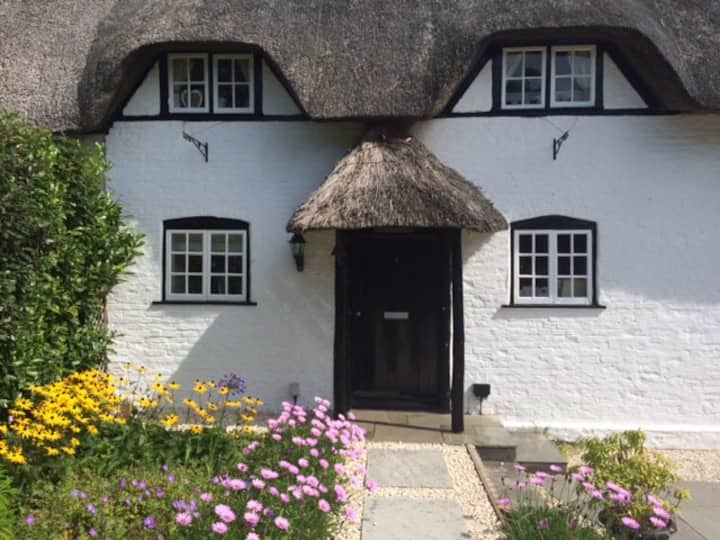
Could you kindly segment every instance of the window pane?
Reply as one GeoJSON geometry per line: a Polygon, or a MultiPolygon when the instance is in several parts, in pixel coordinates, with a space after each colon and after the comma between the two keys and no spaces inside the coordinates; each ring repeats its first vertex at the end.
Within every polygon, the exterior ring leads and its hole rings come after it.
{"type": "Polygon", "coordinates": [[[535,280],[535,296],[540,297],[549,297],[549,280],[546,278],[539,278],[535,280]]]}
{"type": "Polygon", "coordinates": [[[218,59],[217,64],[218,69],[217,76],[219,82],[232,82],[232,60],[228,59],[218,59]]]}
{"type": "Polygon", "coordinates": [[[173,108],[179,108],[186,107],[187,99],[187,87],[184,85],[179,85],[175,84],[173,87],[173,108]]]}
{"type": "Polygon", "coordinates": [[[571,91],[571,78],[564,77],[562,78],[557,78],[555,81],[555,100],[559,102],[568,102],[572,100],[571,91]]]}
{"type": "Polygon", "coordinates": [[[557,238],[557,248],[559,253],[570,253],[570,234],[560,234],[557,238]]]}
{"type": "Polygon", "coordinates": [[[235,108],[245,108],[249,107],[249,86],[244,84],[240,85],[235,85],[235,108]]]}
{"type": "Polygon", "coordinates": [[[548,256],[539,256],[535,258],[535,275],[548,275],[548,256]]]}
{"type": "Polygon", "coordinates": [[[542,79],[525,79],[525,104],[541,104],[541,95],[542,79]]]}
{"type": "Polygon", "coordinates": [[[524,256],[519,258],[519,273],[522,275],[528,275],[532,274],[532,256],[524,256]]]}
{"type": "Polygon", "coordinates": [[[583,234],[574,234],[574,253],[587,253],[587,235],[583,234]]]}
{"type": "Polygon", "coordinates": [[[187,81],[187,60],[185,59],[176,58],[172,60],[172,77],[173,81],[187,81]]]}
{"type": "Polygon", "coordinates": [[[243,256],[228,256],[228,273],[244,273],[243,268],[243,256]]]}
{"type": "Polygon", "coordinates": [[[225,273],[225,255],[213,255],[211,258],[211,273],[225,273]]]}
{"type": "Polygon", "coordinates": [[[249,61],[246,59],[239,59],[234,61],[234,66],[235,82],[247,82],[250,80],[249,67],[249,61]]]}
{"type": "Polygon", "coordinates": [[[191,81],[204,81],[205,77],[204,68],[204,59],[196,58],[192,58],[190,61],[190,77],[191,81]]]}
{"type": "Polygon", "coordinates": [[[555,56],[555,71],[556,75],[569,75],[571,72],[571,63],[570,52],[566,51],[558,51],[555,56]]]}
{"type": "Polygon", "coordinates": [[[211,234],[211,250],[214,252],[225,252],[226,246],[226,237],[224,233],[220,234],[211,234]]]}
{"type": "Polygon", "coordinates": [[[203,234],[192,233],[188,235],[189,239],[189,246],[188,250],[192,252],[203,252],[203,234]]]}
{"type": "Polygon", "coordinates": [[[172,255],[172,259],[171,270],[173,272],[186,272],[186,265],[185,254],[180,255],[172,255]]]}
{"type": "Polygon", "coordinates": [[[532,77],[540,77],[542,74],[542,53],[538,51],[536,52],[527,52],[525,56],[525,76],[532,77]]]}
{"type": "Polygon", "coordinates": [[[509,77],[522,77],[522,63],[523,53],[517,52],[513,52],[509,53],[505,56],[506,66],[506,75],[509,77]]]}
{"type": "Polygon", "coordinates": [[[505,102],[509,105],[517,105],[522,104],[522,80],[510,80],[506,82],[506,97],[505,102]]]}
{"type": "Polygon", "coordinates": [[[176,234],[171,234],[171,241],[172,251],[186,251],[186,237],[185,233],[178,233],[176,234]]]}
{"type": "Polygon", "coordinates": [[[548,234],[539,234],[535,236],[535,253],[548,253],[548,234]]]}
{"type": "Polygon", "coordinates": [[[190,91],[189,106],[195,108],[204,107],[204,85],[192,85],[190,91]]]}
{"type": "Polygon", "coordinates": [[[584,277],[579,279],[574,279],[574,297],[587,297],[587,281],[584,277]]]}
{"type": "Polygon", "coordinates": [[[570,257],[558,257],[558,275],[570,275],[570,257]]]}
{"type": "Polygon", "coordinates": [[[562,278],[558,280],[558,297],[572,297],[571,288],[571,284],[572,280],[569,278],[562,278]]]}
{"type": "Polygon", "coordinates": [[[228,251],[236,253],[243,253],[243,234],[229,234],[228,237],[228,251]]]}
{"type": "Polygon", "coordinates": [[[202,294],[202,276],[188,276],[188,294],[202,294]]]}
{"type": "Polygon", "coordinates": [[[242,285],[243,278],[238,276],[229,276],[228,279],[228,294],[243,294],[242,285]]]}
{"type": "Polygon", "coordinates": [[[178,294],[185,294],[185,276],[172,276],[171,283],[171,292],[178,294]]]}
{"type": "Polygon", "coordinates": [[[532,235],[526,234],[520,234],[519,237],[519,249],[520,253],[532,253],[532,235]]]}
{"type": "Polygon", "coordinates": [[[576,256],[573,260],[573,275],[587,275],[587,256],[576,256]]]}
{"type": "Polygon", "coordinates": [[[532,278],[521,278],[519,281],[519,295],[522,297],[532,297],[532,278]]]}
{"type": "Polygon", "coordinates": [[[591,75],[591,51],[575,51],[574,56],[574,75],[591,75]]]}
{"type": "Polygon", "coordinates": [[[202,259],[203,259],[202,255],[190,255],[188,258],[188,272],[201,273],[203,270],[203,264],[202,259]]]}
{"type": "Polygon", "coordinates": [[[575,78],[573,84],[574,84],[573,91],[573,101],[580,102],[585,102],[590,101],[591,93],[591,79],[588,77],[582,77],[578,78],[575,78]]]}
{"type": "Polygon", "coordinates": [[[229,84],[218,85],[218,101],[217,106],[221,108],[233,108],[233,103],[232,99],[233,97],[233,86],[229,84]]]}
{"type": "Polygon", "coordinates": [[[211,294],[225,294],[225,276],[211,276],[211,294]]]}

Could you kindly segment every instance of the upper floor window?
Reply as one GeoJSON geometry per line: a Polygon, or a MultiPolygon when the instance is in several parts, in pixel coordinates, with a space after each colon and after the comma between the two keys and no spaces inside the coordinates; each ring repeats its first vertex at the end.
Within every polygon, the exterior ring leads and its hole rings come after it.
{"type": "Polygon", "coordinates": [[[254,58],[251,54],[168,53],[168,113],[250,113],[254,111],[254,58]]]}
{"type": "Polygon", "coordinates": [[[504,48],[502,54],[501,106],[504,110],[523,109],[535,109],[571,107],[593,107],[596,102],[596,47],[589,46],[521,47],[504,48]]]}
{"type": "Polygon", "coordinates": [[[248,267],[249,245],[249,223],[239,220],[209,217],[192,217],[165,221],[165,299],[170,301],[223,302],[247,302],[249,298],[249,274],[248,267]]]}
{"type": "Polygon", "coordinates": [[[595,260],[596,226],[594,222],[561,216],[545,216],[517,222],[512,225],[513,260],[512,271],[512,304],[583,305],[596,305],[595,260]]]}

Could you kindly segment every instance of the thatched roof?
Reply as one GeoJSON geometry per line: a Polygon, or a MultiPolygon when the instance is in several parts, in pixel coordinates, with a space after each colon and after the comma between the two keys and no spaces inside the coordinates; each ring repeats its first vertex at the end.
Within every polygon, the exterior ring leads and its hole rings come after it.
{"type": "Polygon", "coordinates": [[[322,229],[352,229],[398,227],[459,228],[490,232],[506,229],[508,224],[502,215],[474,184],[463,178],[459,173],[443,164],[421,143],[413,137],[388,138],[383,134],[373,133],[341,159],[319,188],[296,209],[287,226],[288,232],[299,232],[322,229]]]}
{"type": "Polygon", "coordinates": [[[608,40],[618,45],[627,61],[658,94],[661,106],[673,111],[720,109],[720,2],[708,0],[418,0],[149,0],[4,0],[0,2],[0,106],[21,111],[35,123],[58,129],[90,131],[106,127],[113,109],[119,106],[161,48],[207,43],[248,44],[261,48],[277,65],[309,116],[317,119],[372,117],[427,117],[441,112],[492,39],[511,33],[528,38],[528,28],[554,33],[555,37],[608,40]]]}

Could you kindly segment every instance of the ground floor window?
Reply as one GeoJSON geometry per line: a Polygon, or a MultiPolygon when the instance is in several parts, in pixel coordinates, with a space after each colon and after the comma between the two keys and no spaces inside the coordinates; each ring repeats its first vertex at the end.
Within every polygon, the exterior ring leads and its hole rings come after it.
{"type": "Polygon", "coordinates": [[[596,304],[597,290],[595,280],[596,226],[594,222],[561,216],[545,216],[512,223],[512,304],[585,305],[596,304]]]}
{"type": "Polygon", "coordinates": [[[244,302],[249,300],[249,224],[243,220],[209,217],[192,217],[164,221],[165,239],[165,253],[164,292],[165,300],[207,302],[244,302]]]}

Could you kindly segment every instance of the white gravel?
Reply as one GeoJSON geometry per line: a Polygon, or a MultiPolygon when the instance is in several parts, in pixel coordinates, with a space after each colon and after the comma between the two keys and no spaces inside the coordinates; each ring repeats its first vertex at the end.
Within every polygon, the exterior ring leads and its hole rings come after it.
{"type": "Polygon", "coordinates": [[[474,539],[491,540],[503,538],[499,531],[500,525],[478,476],[473,463],[464,446],[451,446],[436,444],[385,443],[371,442],[367,444],[367,449],[418,450],[437,449],[441,450],[453,483],[453,489],[427,488],[380,488],[370,497],[386,497],[454,500],[458,503],[466,517],[466,524],[474,539]]]}
{"type": "Polygon", "coordinates": [[[677,474],[682,480],[693,481],[707,481],[720,482],[720,451],[716,450],[662,450],[661,452],[671,460],[675,465],[677,474]]]}

